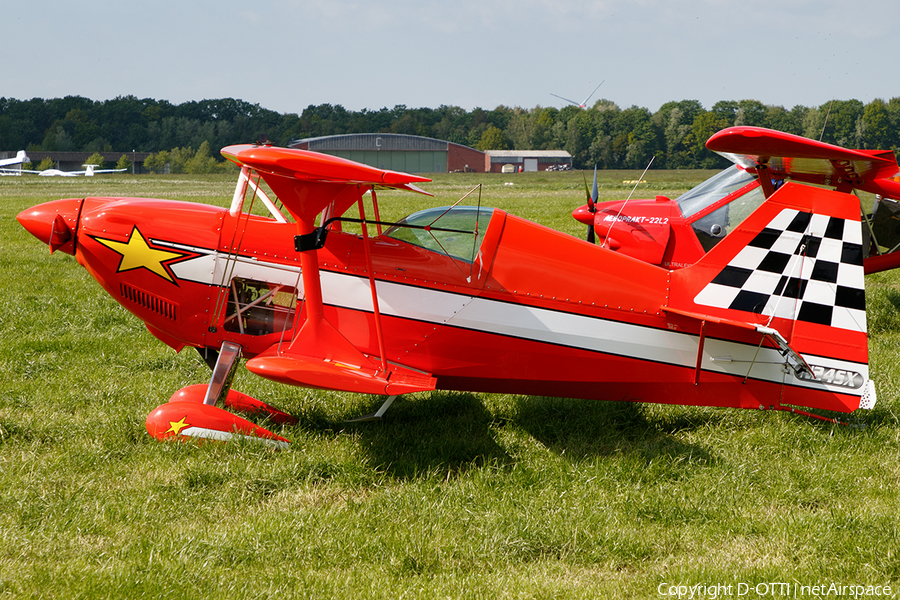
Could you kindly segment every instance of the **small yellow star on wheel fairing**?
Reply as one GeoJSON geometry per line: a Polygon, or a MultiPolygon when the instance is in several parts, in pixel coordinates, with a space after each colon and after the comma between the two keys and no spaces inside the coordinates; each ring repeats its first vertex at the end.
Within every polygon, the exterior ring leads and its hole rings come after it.
{"type": "Polygon", "coordinates": [[[121,257],[116,273],[140,268],[144,268],[173,283],[173,279],[163,264],[164,262],[185,256],[185,254],[151,248],[137,226],[134,227],[127,242],[123,242],[95,237],[96,241],[119,254],[121,257]]]}
{"type": "Polygon", "coordinates": [[[170,422],[170,428],[165,433],[171,432],[178,436],[182,428],[189,427],[189,424],[185,422],[186,417],[183,417],[180,421],[176,422],[170,422]]]}

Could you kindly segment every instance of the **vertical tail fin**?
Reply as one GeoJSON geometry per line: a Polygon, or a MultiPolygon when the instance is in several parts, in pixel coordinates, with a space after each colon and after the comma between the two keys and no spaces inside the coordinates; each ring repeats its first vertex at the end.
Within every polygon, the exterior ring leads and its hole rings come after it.
{"type": "MultiPolygon", "coordinates": [[[[844,410],[874,406],[874,388],[869,380],[862,238],[858,199],[849,194],[787,183],[693,266],[673,273],[673,308],[756,327],[758,334],[768,330],[776,332],[769,338],[786,364],[794,352],[808,367],[795,369],[783,381],[793,389],[785,392],[784,403],[844,410]],[[836,402],[795,399],[815,390],[842,397],[836,402]],[[779,335],[785,343],[776,342],[779,335]]],[[[760,374],[765,370],[760,366],[755,373],[760,374]]]]}
{"type": "MultiPolygon", "coordinates": [[[[866,333],[866,323],[861,229],[858,217],[854,220],[801,211],[796,208],[783,207],[749,242],[722,267],[718,275],[701,290],[694,299],[696,304],[755,313],[767,317],[770,322],[777,317],[803,323],[812,323],[857,332],[866,333]]],[[[715,248],[709,258],[716,259],[715,248]]]]}

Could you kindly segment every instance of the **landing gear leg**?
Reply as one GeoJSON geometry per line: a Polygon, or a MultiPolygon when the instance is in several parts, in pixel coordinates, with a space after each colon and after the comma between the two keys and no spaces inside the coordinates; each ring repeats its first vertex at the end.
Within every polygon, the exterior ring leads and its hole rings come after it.
{"type": "Polygon", "coordinates": [[[227,397],[237,364],[241,361],[241,346],[227,341],[222,344],[216,361],[203,403],[214,406],[227,397]]]}
{"type": "Polygon", "coordinates": [[[385,401],[378,410],[372,413],[355,418],[347,420],[348,423],[362,422],[366,422],[380,420],[384,414],[392,404],[397,397],[397,395],[390,395],[385,401]]]}

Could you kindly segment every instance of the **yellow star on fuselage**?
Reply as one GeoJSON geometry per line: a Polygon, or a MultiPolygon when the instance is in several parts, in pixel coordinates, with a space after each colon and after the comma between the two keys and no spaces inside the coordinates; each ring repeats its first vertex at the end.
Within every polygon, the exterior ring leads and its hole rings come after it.
{"type": "Polygon", "coordinates": [[[139,230],[135,225],[127,242],[121,242],[95,237],[96,241],[120,254],[121,258],[116,273],[140,268],[144,268],[156,274],[173,283],[173,279],[163,264],[166,261],[185,256],[184,254],[151,248],[139,230]]]}
{"type": "Polygon", "coordinates": [[[185,422],[186,417],[183,417],[180,421],[176,422],[170,422],[170,427],[165,433],[173,432],[177,436],[182,429],[189,426],[189,424],[185,422]]]}

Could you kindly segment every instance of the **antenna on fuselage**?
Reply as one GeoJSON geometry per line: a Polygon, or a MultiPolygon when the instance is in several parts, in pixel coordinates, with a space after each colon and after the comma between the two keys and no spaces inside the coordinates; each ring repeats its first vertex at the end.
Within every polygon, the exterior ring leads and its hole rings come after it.
{"type": "Polygon", "coordinates": [[[616,216],[611,222],[606,236],[600,246],[603,247],[607,247],[609,236],[614,225],[616,223],[624,208],[627,203],[633,195],[637,187],[642,181],[644,176],[652,164],[656,156],[653,156],[640,177],[635,184],[630,194],[622,204],[616,216]]]}
{"type": "Polygon", "coordinates": [[[824,136],[824,133],[827,126],[827,123],[834,100],[833,98],[829,104],[829,105],[820,135],[819,140],[821,142],[824,136]]]}

